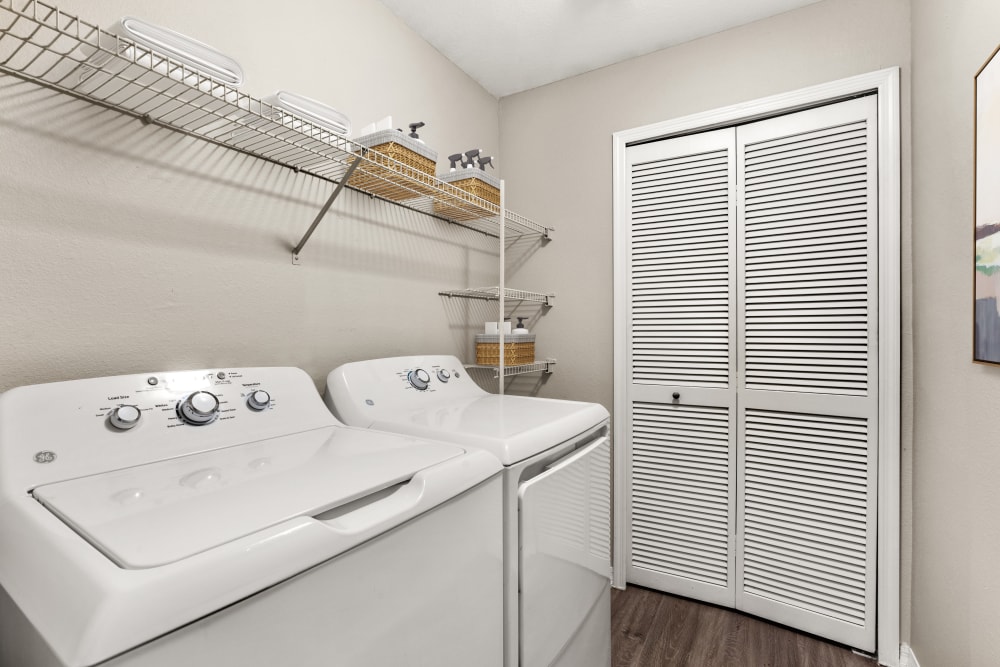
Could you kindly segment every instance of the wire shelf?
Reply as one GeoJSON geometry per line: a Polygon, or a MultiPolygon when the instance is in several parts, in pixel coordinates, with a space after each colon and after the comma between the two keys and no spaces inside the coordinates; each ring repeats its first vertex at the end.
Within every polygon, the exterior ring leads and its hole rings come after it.
{"type": "MultiPolygon", "coordinates": [[[[503,376],[510,377],[529,373],[542,372],[551,374],[556,363],[556,359],[548,359],[544,360],[537,360],[533,363],[513,366],[505,366],[503,376]]],[[[499,367],[488,365],[470,364],[465,367],[479,369],[492,370],[494,374],[494,378],[499,378],[499,367]]]]}
{"type": "MultiPolygon", "coordinates": [[[[488,287],[472,288],[457,290],[442,291],[438,294],[442,296],[476,299],[494,301],[499,300],[500,289],[496,286],[488,287]]],[[[524,301],[537,302],[547,306],[553,306],[554,294],[532,292],[508,288],[504,288],[504,300],[513,301],[524,301]]]]}
{"type": "MultiPolygon", "coordinates": [[[[37,0],[0,0],[0,71],[188,135],[223,146],[337,183],[343,181],[354,162],[361,160],[356,169],[364,175],[365,188],[348,187],[376,196],[380,191],[392,191],[390,202],[494,236],[499,236],[500,207],[305,120],[169,58],[37,0]]],[[[536,235],[548,238],[552,229],[510,211],[505,211],[506,229],[521,235],[536,235]]]]}

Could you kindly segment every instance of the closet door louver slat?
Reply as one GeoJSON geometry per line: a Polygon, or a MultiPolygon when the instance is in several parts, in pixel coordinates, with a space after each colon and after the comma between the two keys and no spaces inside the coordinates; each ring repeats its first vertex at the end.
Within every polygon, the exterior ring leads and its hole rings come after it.
{"type": "Polygon", "coordinates": [[[746,388],[841,394],[861,396],[868,395],[868,358],[870,214],[873,195],[869,190],[871,133],[864,118],[751,143],[740,136],[743,198],[740,210],[743,259],[744,376],[746,388]],[[777,333],[790,345],[810,344],[814,350],[803,355],[797,347],[788,347],[780,358],[762,346],[777,333]],[[823,348],[847,348],[855,353],[836,364],[824,363],[823,348]],[[811,282],[805,298],[789,298],[787,291],[789,282],[811,282]],[[832,216],[838,218],[833,229],[827,224],[814,228],[811,222],[816,216],[828,221],[832,216]],[[808,189],[800,186],[802,171],[813,175],[808,189]],[[846,180],[838,175],[846,168],[856,175],[846,180]],[[824,173],[830,174],[830,184],[823,180],[824,173]]]}
{"type": "Polygon", "coordinates": [[[642,349],[631,358],[633,382],[655,384],[726,388],[730,386],[730,338],[732,225],[733,191],[733,149],[731,135],[711,133],[678,144],[672,153],[644,156],[644,146],[630,152],[630,330],[642,349]],[[698,356],[699,364],[672,363],[666,359],[679,353],[698,356]]]}
{"type": "Polygon", "coordinates": [[[629,581],[729,606],[734,603],[735,484],[735,281],[734,276],[735,146],[732,132],[723,130],[674,141],[629,148],[628,306],[627,323],[631,385],[628,530],[631,553],[627,568],[629,581]],[[674,392],[684,395],[683,406],[673,398],[674,392]]]}
{"type": "Polygon", "coordinates": [[[731,534],[734,523],[731,510],[731,481],[733,474],[731,459],[730,410],[725,407],[676,406],[634,402],[632,419],[631,579],[689,595],[694,594],[718,603],[732,603],[731,566],[733,556],[731,534]]]}
{"type": "Polygon", "coordinates": [[[737,608],[865,650],[875,649],[875,434],[877,423],[875,310],[876,202],[875,99],[863,98],[737,128],[739,289],[738,498],[737,608]]]}
{"type": "Polygon", "coordinates": [[[745,413],[745,430],[742,504],[743,592],[806,610],[861,628],[865,625],[868,582],[867,553],[870,528],[868,521],[869,480],[868,427],[865,419],[825,417],[826,421],[847,427],[837,443],[843,454],[832,460],[825,442],[818,442],[805,430],[810,424],[793,414],[748,409],[745,413]],[[760,418],[787,423],[785,442],[796,444],[776,457],[768,439],[757,436],[760,418]],[[777,538],[790,546],[774,549],[773,540],[777,538]],[[812,550],[808,555],[801,553],[806,546],[812,550]]]}

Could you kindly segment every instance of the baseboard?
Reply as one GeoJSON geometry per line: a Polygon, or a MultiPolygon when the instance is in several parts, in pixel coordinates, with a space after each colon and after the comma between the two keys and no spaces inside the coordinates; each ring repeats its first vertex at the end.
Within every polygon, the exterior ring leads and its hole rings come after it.
{"type": "Polygon", "coordinates": [[[906,642],[900,644],[900,667],[920,667],[911,647],[906,642]]]}

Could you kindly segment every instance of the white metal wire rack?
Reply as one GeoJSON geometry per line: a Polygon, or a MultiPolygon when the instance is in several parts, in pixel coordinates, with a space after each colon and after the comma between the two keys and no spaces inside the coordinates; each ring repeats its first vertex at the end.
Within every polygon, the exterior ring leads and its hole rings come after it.
{"type": "MultiPolygon", "coordinates": [[[[541,293],[509,288],[503,289],[505,308],[514,309],[524,303],[538,304],[536,308],[546,309],[552,306],[555,295],[550,293],[541,293]]],[[[495,302],[500,300],[501,291],[499,286],[488,286],[454,290],[439,291],[440,296],[495,302]]],[[[555,359],[535,360],[533,363],[503,367],[503,378],[522,374],[539,372],[552,373],[555,359]]],[[[467,364],[467,368],[492,370],[494,379],[500,379],[500,366],[477,364],[467,364]]],[[[511,309],[504,312],[511,313],[511,309]]]]}
{"type": "MultiPolygon", "coordinates": [[[[500,288],[496,286],[442,291],[438,295],[452,297],[476,299],[494,301],[499,299],[500,288]]],[[[541,303],[545,306],[552,306],[555,295],[550,293],[539,293],[509,288],[505,288],[505,301],[524,301],[541,303]]]]}
{"type": "MultiPolygon", "coordinates": [[[[552,373],[556,363],[556,359],[547,359],[543,360],[537,360],[531,364],[527,364],[503,367],[503,377],[509,377],[529,373],[539,372],[552,373]]],[[[469,368],[492,370],[494,374],[494,378],[499,378],[499,367],[493,366],[474,364],[465,366],[469,368]]]]}
{"type": "MultiPolygon", "coordinates": [[[[0,72],[7,73],[143,120],[337,183],[337,188],[292,253],[296,258],[315,228],[356,169],[364,173],[366,183],[382,181],[395,193],[391,203],[499,237],[500,207],[439,180],[251,96],[185,65],[37,0],[0,0],[0,72]]],[[[510,211],[504,211],[507,234],[549,237],[551,229],[510,211]]]]}

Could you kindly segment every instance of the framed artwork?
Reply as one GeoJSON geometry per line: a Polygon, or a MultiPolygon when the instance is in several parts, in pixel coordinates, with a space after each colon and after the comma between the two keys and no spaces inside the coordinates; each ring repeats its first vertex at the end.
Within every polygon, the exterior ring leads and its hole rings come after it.
{"type": "Polygon", "coordinates": [[[975,227],[974,338],[973,345],[974,361],[1000,365],[1000,57],[998,48],[975,75],[975,130],[974,217],[975,227]]]}

